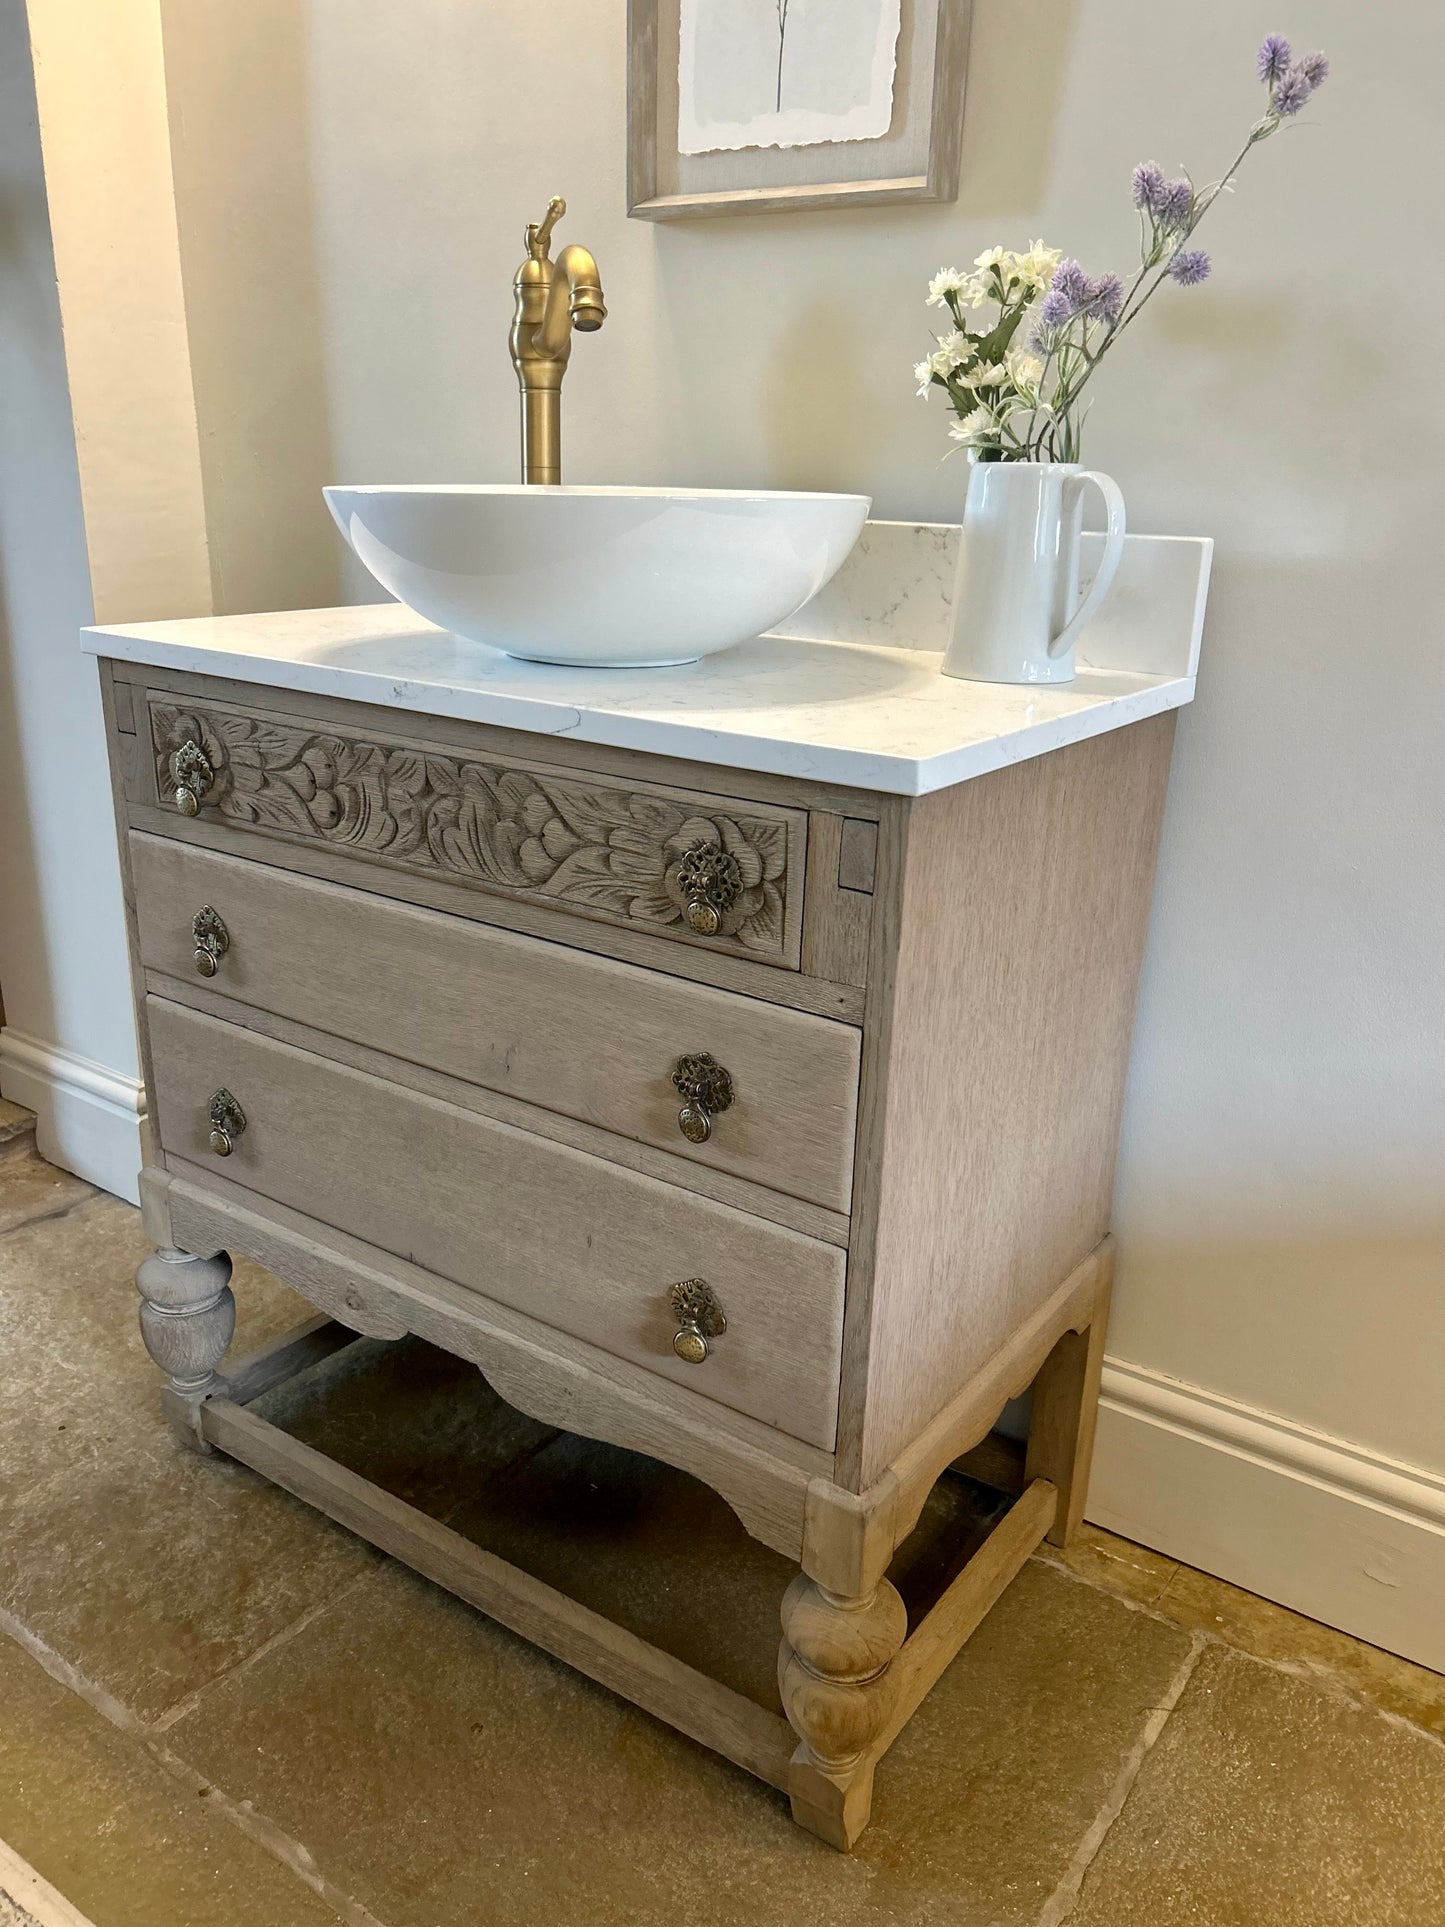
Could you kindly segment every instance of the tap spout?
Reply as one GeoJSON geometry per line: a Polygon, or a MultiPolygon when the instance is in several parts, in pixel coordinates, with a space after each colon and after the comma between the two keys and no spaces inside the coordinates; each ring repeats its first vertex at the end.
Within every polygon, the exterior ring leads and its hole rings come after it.
{"type": "Polygon", "coordinates": [[[597,264],[591,252],[580,244],[569,244],[558,257],[542,323],[536,337],[537,348],[544,357],[555,358],[565,354],[570,345],[570,332],[574,328],[579,332],[594,332],[601,328],[607,314],[597,264]]]}

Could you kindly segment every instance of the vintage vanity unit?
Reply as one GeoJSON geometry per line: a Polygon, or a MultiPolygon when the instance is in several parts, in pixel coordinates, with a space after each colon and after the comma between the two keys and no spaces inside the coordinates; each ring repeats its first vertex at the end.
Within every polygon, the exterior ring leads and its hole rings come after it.
{"type": "MultiPolygon", "coordinates": [[[[1112,628],[1073,687],[1033,691],[947,681],[899,629],[893,593],[862,613],[886,538],[873,524],[835,599],[800,640],[750,643],[688,671],[582,672],[477,657],[395,605],[94,630],[107,712],[154,1149],[142,1186],[156,1253],[141,1266],[142,1324],[180,1434],[245,1462],[544,1647],[788,1793],[798,1822],[842,1848],[867,1824],[875,1763],[1034,1546],[1072,1533],[1084,1503],[1110,1279],[1109,1208],[1120,1109],[1176,708],[1191,697],[1207,544],[1132,539],[1112,628]],[[409,1331],[474,1362],[504,1398],[540,1420],[651,1454],[717,1489],[750,1532],[800,1568],[781,1601],[780,1708],[755,1705],[343,1469],[247,1410],[259,1393],[359,1333],[390,1339],[409,1331]],[[1019,1497],[921,1624],[911,1627],[887,1571],[941,1473],[985,1439],[1005,1402],[1033,1385],[1032,1424],[1019,1497]],[[326,1315],[228,1372],[221,1366],[234,1323],[228,1251],[268,1266],[326,1315]]],[[[951,538],[937,529],[896,535],[915,560],[951,538]]]]}

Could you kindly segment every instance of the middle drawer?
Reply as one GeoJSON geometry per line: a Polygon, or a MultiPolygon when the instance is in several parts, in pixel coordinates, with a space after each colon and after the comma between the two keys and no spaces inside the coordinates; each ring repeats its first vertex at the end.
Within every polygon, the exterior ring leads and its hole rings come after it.
{"type": "Polygon", "coordinates": [[[836,1430],[846,1258],[842,1250],[687,1191],[151,995],[146,1000],[154,1069],[154,1112],[161,1148],[204,1184],[213,1174],[243,1188],[242,1201],[263,1215],[270,1199],[516,1310],[828,1452],[836,1430]],[[705,1286],[727,1321],[701,1359],[674,1348],[684,1328],[672,1287],[705,1286]],[[240,1114],[228,1149],[217,1150],[211,1106],[227,1095],[240,1114]]]}
{"type": "Polygon", "coordinates": [[[144,833],[130,833],[142,962],[149,968],[183,979],[195,973],[194,917],[206,907],[220,915],[227,938],[211,988],[250,1006],[686,1157],[838,1212],[849,1209],[859,1067],[859,1033],[845,1024],[540,940],[144,833]],[[679,1058],[706,1053],[729,1073],[733,1102],[712,1116],[711,1133],[701,1144],[684,1137],[672,1072],[679,1058]]]}

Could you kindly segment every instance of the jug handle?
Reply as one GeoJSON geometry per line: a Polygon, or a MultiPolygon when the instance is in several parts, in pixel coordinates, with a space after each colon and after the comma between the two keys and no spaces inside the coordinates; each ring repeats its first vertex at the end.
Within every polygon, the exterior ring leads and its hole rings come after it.
{"type": "Polygon", "coordinates": [[[1094,580],[1075,613],[1048,645],[1048,655],[1057,659],[1072,646],[1079,633],[1095,614],[1112,587],[1122,556],[1126,526],[1125,507],[1121,491],[1110,477],[1098,471],[1081,471],[1065,480],[1065,489],[1080,489],[1090,481],[1098,487],[1104,499],[1107,521],[1107,529],[1104,555],[1094,580]]]}

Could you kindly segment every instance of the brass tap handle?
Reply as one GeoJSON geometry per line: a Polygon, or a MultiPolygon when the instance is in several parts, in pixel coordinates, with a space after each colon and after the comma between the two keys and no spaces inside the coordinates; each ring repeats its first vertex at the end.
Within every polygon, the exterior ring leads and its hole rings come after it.
{"type": "Polygon", "coordinates": [[[209,1148],[217,1156],[230,1156],[233,1150],[235,1142],[246,1130],[246,1118],[238,1102],[230,1092],[223,1087],[213,1094],[209,1107],[209,1148]]]}
{"type": "Polygon", "coordinates": [[[228,951],[230,944],[229,933],[223,920],[212,906],[206,904],[194,917],[192,923],[192,935],[195,948],[195,968],[203,977],[210,978],[217,974],[220,958],[228,951]]]}
{"type": "Polygon", "coordinates": [[[194,817],[197,813],[202,799],[214,782],[215,772],[204,750],[192,739],[188,739],[170,756],[170,771],[174,787],[174,803],[183,815],[194,817]]]}
{"type": "Polygon", "coordinates": [[[727,1320],[719,1301],[705,1279],[693,1278],[672,1285],[669,1300],[680,1324],[671,1342],[676,1357],[690,1364],[701,1365],[709,1357],[711,1339],[721,1336],[727,1330],[727,1320]]]}
{"type": "Polygon", "coordinates": [[[677,880],[688,925],[698,935],[710,937],[719,934],[726,914],[743,891],[743,879],[740,865],[732,853],[713,843],[700,839],[688,846],[678,865],[677,880]]]}
{"type": "Polygon", "coordinates": [[[554,195],[550,200],[543,221],[538,224],[528,224],[526,231],[526,244],[530,255],[535,259],[547,259],[551,234],[556,224],[566,212],[566,199],[554,195]]]}
{"type": "Polygon", "coordinates": [[[686,1054],[675,1061],[671,1074],[673,1084],[684,1100],[678,1119],[680,1131],[691,1144],[706,1143],[711,1136],[713,1116],[727,1110],[734,1102],[735,1092],[731,1074],[708,1053],[686,1054]]]}

